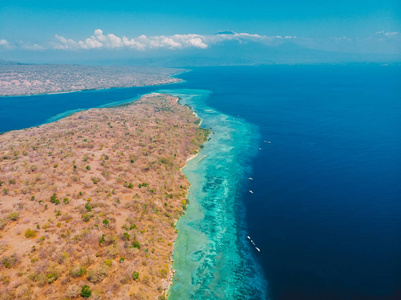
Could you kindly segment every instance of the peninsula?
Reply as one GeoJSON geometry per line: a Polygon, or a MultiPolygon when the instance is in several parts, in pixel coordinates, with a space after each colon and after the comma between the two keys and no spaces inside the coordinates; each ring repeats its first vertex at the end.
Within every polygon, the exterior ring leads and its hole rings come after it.
{"type": "Polygon", "coordinates": [[[170,77],[184,71],[183,69],[177,69],[154,67],[111,66],[60,65],[48,64],[44,65],[26,64],[22,64],[0,61],[0,96],[10,96],[61,93],[77,91],[141,86],[150,85],[159,85],[173,83],[183,81],[178,78],[170,77]]]}
{"type": "Polygon", "coordinates": [[[4,133],[0,137],[0,290],[3,299],[73,299],[81,296],[96,299],[164,299],[165,292],[172,280],[171,259],[174,241],[177,235],[175,223],[186,210],[189,184],[181,170],[189,156],[196,154],[209,135],[209,131],[199,127],[199,120],[188,107],[178,104],[178,98],[164,94],[151,94],[127,105],[112,108],[92,109],[74,114],[56,122],[32,128],[4,133]]]}

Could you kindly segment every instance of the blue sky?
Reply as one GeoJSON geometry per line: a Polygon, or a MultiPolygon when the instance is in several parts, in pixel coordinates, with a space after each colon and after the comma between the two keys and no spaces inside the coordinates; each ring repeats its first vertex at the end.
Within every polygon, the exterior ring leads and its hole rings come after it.
{"type": "Polygon", "coordinates": [[[397,0],[366,1],[344,0],[314,1],[310,0],[268,1],[241,1],[235,0],[209,1],[157,1],[153,0],[139,1],[124,1],[120,0],[108,1],[33,1],[3,0],[0,4],[0,58],[11,51],[18,52],[40,51],[44,53],[51,50],[66,51],[75,51],[79,50],[94,51],[105,48],[111,51],[127,47],[133,51],[147,51],[155,46],[155,40],[142,41],[145,46],[136,47],[131,43],[122,43],[118,46],[105,43],[108,33],[123,40],[124,35],[128,41],[136,41],[139,36],[153,37],[181,35],[177,39],[162,46],[161,39],[156,39],[158,44],[157,49],[167,51],[194,47],[210,51],[215,45],[232,39],[232,37],[222,38],[217,42],[209,37],[219,31],[228,30],[238,33],[259,35],[263,38],[248,38],[244,35],[235,38],[241,43],[249,40],[270,46],[279,44],[277,38],[273,43],[270,37],[294,37],[293,42],[304,47],[327,51],[357,53],[378,53],[397,54],[401,49],[401,1],[397,0]],[[99,36],[98,44],[84,45],[86,39],[91,38],[97,29],[101,29],[105,38],[99,36]],[[203,43],[194,42],[187,34],[198,35],[203,43]],[[72,41],[67,46],[60,39],[72,41]],[[208,46],[202,48],[202,43],[208,46]]]}

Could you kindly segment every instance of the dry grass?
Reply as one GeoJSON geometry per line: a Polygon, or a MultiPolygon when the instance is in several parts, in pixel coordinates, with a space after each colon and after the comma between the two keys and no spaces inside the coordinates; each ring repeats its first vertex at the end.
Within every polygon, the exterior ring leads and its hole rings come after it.
{"type": "Polygon", "coordinates": [[[196,116],[187,108],[176,103],[176,98],[166,95],[149,95],[130,105],[115,108],[93,109],[75,114],[57,122],[30,129],[10,132],[0,135],[0,299],[63,299],[79,297],[78,291],[85,285],[89,285],[94,299],[156,299],[168,287],[170,276],[172,244],[176,237],[174,226],[177,220],[184,212],[189,184],[180,170],[189,155],[196,153],[208,135],[208,131],[199,128],[196,116]],[[138,278],[133,279],[133,272],[139,273],[138,278]]]}

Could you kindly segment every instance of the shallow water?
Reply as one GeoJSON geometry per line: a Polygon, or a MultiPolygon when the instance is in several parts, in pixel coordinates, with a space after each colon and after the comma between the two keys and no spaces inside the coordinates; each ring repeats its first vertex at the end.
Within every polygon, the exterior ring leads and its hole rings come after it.
{"type": "MultiPolygon", "coordinates": [[[[186,214],[178,223],[179,232],[174,254],[177,281],[170,290],[173,299],[263,299],[267,292],[272,300],[401,300],[401,103],[401,66],[359,65],[339,66],[276,66],[254,67],[217,67],[199,68],[181,75],[187,82],[168,86],[171,93],[179,95],[184,103],[189,103],[203,120],[202,126],[213,129],[214,133],[199,154],[184,170],[191,183],[190,205],[186,214]],[[261,251],[257,252],[246,235],[251,237],[261,251]]],[[[90,108],[135,98],[142,94],[158,90],[162,87],[117,89],[56,95],[0,98],[0,131],[24,128],[44,123],[53,117],[59,118],[68,111],[90,108]]]]}
{"type": "Polygon", "coordinates": [[[178,96],[182,104],[189,104],[202,120],[202,127],[213,129],[209,140],[196,158],[192,159],[183,170],[191,184],[189,198],[190,204],[186,213],[178,222],[177,227],[179,234],[175,246],[173,258],[176,271],[174,285],[169,291],[170,299],[265,299],[267,288],[260,269],[250,254],[256,249],[250,247],[244,239],[245,234],[240,216],[243,209],[239,200],[240,192],[244,187],[244,178],[249,177],[250,171],[249,165],[252,158],[257,152],[251,147],[259,138],[257,128],[241,119],[226,115],[206,105],[205,101],[210,97],[210,91],[200,90],[166,90],[160,91],[178,96]]]}

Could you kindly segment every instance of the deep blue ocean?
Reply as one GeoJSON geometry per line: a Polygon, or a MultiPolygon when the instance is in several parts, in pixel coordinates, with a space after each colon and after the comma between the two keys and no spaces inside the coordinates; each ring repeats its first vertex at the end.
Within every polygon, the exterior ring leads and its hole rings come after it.
{"type": "Polygon", "coordinates": [[[238,150],[233,157],[240,159],[242,150],[248,166],[243,179],[239,185],[236,213],[240,221],[229,225],[243,227],[238,231],[238,245],[261,267],[256,275],[267,279],[269,297],[274,300],[311,300],[315,299],[390,300],[401,299],[401,67],[373,65],[339,65],[331,66],[206,67],[179,75],[185,82],[173,85],[80,92],[66,94],[0,98],[0,132],[34,126],[57,119],[72,111],[120,103],[146,93],[162,89],[177,90],[193,89],[210,91],[205,98],[205,104],[213,110],[205,124],[216,124],[216,111],[236,121],[229,122],[227,117],[217,121],[227,123],[228,128],[252,134],[250,138],[232,133],[239,138],[228,146],[238,150]],[[261,251],[257,252],[247,244],[246,234],[250,236],[261,251]],[[254,154],[247,156],[249,149],[255,149],[254,154]]]}

